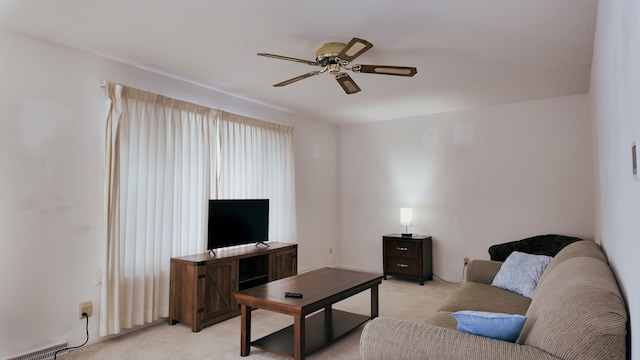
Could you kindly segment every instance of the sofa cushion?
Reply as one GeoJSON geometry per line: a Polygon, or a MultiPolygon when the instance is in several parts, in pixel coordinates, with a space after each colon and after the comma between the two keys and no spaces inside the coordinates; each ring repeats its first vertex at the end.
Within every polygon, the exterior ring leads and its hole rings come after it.
{"type": "Polygon", "coordinates": [[[561,359],[624,359],[626,350],[625,343],[627,315],[624,301],[619,291],[615,277],[607,264],[599,259],[591,257],[574,257],[557,264],[555,268],[547,274],[546,279],[540,283],[526,315],[528,319],[516,343],[537,347],[561,359]]]}
{"type": "Polygon", "coordinates": [[[607,259],[599,245],[593,241],[589,240],[581,240],[568,245],[559,252],[553,259],[548,266],[547,269],[540,279],[538,284],[542,283],[548,274],[559,264],[569,259],[577,257],[591,257],[608,264],[607,259]]]}
{"type": "Polygon", "coordinates": [[[446,311],[439,311],[431,315],[424,320],[424,324],[451,329],[453,330],[457,330],[457,322],[453,316],[452,317],[452,312],[446,311]]]}
{"type": "Polygon", "coordinates": [[[364,325],[360,339],[361,359],[366,360],[463,360],[524,360],[560,360],[536,348],[464,333],[455,330],[410,321],[381,317],[377,317],[364,325]]]}
{"type": "Polygon", "coordinates": [[[500,312],[512,314],[525,314],[532,300],[516,293],[483,283],[467,282],[462,285],[454,292],[450,295],[442,306],[437,310],[453,312],[465,310],[469,310],[493,312],[500,312]]]}
{"type": "Polygon", "coordinates": [[[476,282],[488,284],[490,285],[502,266],[503,262],[484,260],[475,259],[470,261],[467,267],[466,276],[468,282],[476,282]]]}
{"type": "Polygon", "coordinates": [[[535,255],[514,251],[508,257],[493,280],[492,285],[501,288],[515,292],[532,299],[539,280],[552,258],[544,255],[535,255]]]}
{"type": "Polygon", "coordinates": [[[457,330],[463,332],[487,337],[495,339],[513,342],[517,339],[527,317],[520,315],[514,315],[502,313],[467,311],[460,311],[451,314],[457,321],[457,330]]]}

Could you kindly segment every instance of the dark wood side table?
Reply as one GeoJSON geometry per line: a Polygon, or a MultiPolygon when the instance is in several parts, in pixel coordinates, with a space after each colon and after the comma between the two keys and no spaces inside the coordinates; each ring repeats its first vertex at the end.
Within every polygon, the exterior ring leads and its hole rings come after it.
{"type": "Polygon", "coordinates": [[[400,234],[389,234],[383,236],[383,262],[384,278],[386,281],[388,275],[411,278],[419,280],[420,285],[424,285],[424,280],[427,279],[431,280],[433,276],[432,269],[432,236],[414,235],[411,237],[404,237],[400,234]]]}

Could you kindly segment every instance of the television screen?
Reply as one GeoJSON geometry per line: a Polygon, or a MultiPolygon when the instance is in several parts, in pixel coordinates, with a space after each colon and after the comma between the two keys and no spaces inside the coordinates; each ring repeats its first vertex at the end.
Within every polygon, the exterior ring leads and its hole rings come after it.
{"type": "Polygon", "coordinates": [[[208,250],[216,249],[229,246],[244,244],[265,242],[268,241],[269,205],[269,199],[247,199],[227,200],[218,199],[209,201],[208,234],[208,250]]]}

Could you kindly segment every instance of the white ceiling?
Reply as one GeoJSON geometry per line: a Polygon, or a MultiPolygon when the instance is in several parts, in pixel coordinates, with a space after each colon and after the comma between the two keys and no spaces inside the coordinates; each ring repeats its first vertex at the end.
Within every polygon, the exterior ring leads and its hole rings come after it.
{"type": "Polygon", "coordinates": [[[338,124],[376,121],[449,111],[488,105],[584,93],[588,92],[597,7],[597,0],[349,0],[345,1],[259,0],[0,0],[0,27],[24,33],[186,80],[239,97],[306,116],[324,119],[338,124]],[[353,37],[361,37],[375,46],[353,62],[359,64],[415,66],[419,71],[413,78],[371,74],[349,73],[363,91],[347,96],[332,76],[324,73],[277,89],[273,84],[319,69],[305,64],[255,56],[259,51],[315,61],[315,51],[326,42],[347,42],[353,37]]]}

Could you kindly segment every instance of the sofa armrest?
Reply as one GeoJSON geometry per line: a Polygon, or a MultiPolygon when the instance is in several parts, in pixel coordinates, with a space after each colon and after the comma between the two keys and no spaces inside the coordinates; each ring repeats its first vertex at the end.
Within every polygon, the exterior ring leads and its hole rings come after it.
{"type": "Polygon", "coordinates": [[[432,359],[436,360],[449,359],[479,360],[492,359],[497,360],[528,359],[557,360],[559,359],[537,348],[460,332],[456,330],[438,327],[425,324],[389,318],[379,317],[366,324],[363,330],[360,341],[360,352],[363,360],[427,360],[432,359]]]}
{"type": "Polygon", "coordinates": [[[479,260],[475,259],[470,261],[467,267],[466,276],[467,281],[489,284],[490,285],[492,283],[494,278],[502,266],[503,262],[494,261],[486,260],[479,260]]]}

